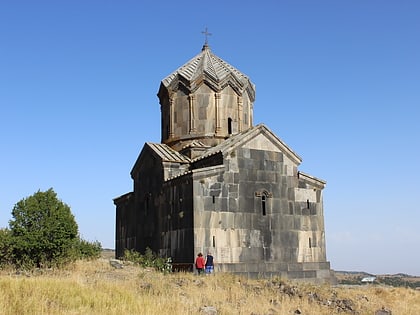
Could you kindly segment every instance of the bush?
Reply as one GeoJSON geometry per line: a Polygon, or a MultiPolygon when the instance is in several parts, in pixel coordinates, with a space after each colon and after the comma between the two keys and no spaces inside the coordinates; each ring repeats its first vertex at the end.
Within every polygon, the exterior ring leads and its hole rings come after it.
{"type": "Polygon", "coordinates": [[[100,257],[102,251],[102,247],[100,242],[97,241],[93,242],[89,242],[85,240],[79,238],[77,242],[76,249],[76,258],[85,259],[95,259],[100,257]]]}
{"type": "Polygon", "coordinates": [[[155,254],[154,254],[150,248],[146,248],[145,254],[144,255],[134,250],[125,250],[124,253],[123,260],[132,262],[142,267],[150,267],[155,269],[164,273],[168,273],[172,271],[172,263],[171,258],[165,258],[159,257],[155,254]]]}

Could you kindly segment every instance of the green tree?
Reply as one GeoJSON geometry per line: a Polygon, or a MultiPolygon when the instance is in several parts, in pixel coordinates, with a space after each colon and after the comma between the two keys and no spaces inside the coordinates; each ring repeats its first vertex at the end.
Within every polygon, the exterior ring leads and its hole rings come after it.
{"type": "Polygon", "coordinates": [[[74,248],[79,240],[78,235],[78,227],[74,217],[71,212],[70,207],[57,198],[56,193],[51,188],[45,192],[38,191],[33,195],[23,199],[16,204],[12,211],[12,215],[13,219],[9,222],[13,244],[11,261],[17,266],[22,267],[49,266],[58,265],[66,262],[74,256],[74,248]]]}
{"type": "Polygon", "coordinates": [[[9,229],[0,229],[0,267],[5,266],[11,264],[12,243],[11,237],[11,233],[9,229]]]}

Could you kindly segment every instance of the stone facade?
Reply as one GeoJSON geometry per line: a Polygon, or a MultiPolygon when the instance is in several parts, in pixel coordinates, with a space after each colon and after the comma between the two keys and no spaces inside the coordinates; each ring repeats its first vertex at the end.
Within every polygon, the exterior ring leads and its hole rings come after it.
{"type": "Polygon", "coordinates": [[[134,249],[142,252],[148,247],[163,256],[172,258],[175,266],[191,265],[198,252],[212,251],[217,262],[216,270],[256,277],[280,276],[286,278],[324,282],[332,279],[329,263],[326,258],[324,219],[322,192],[326,182],[297,170],[302,159],[294,152],[264,124],[253,126],[253,104],[255,97],[255,87],[247,77],[212,53],[206,44],[199,54],[162,81],[158,94],[161,106],[162,144],[146,143],[130,173],[134,183],[134,190],[113,200],[116,206],[116,256],[122,256],[124,249],[134,249]]]}

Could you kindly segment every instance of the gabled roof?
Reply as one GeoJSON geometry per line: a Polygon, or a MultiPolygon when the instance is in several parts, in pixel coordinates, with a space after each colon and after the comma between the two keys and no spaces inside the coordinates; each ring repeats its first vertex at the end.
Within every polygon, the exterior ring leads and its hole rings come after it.
{"type": "Polygon", "coordinates": [[[259,124],[240,133],[230,137],[220,144],[206,151],[202,156],[198,157],[191,162],[194,162],[206,158],[210,156],[219,152],[223,154],[231,151],[237,147],[237,146],[245,144],[259,135],[264,134],[272,143],[277,149],[287,156],[298,165],[302,162],[302,159],[279,138],[266,126],[263,124],[259,124]]]}
{"type": "Polygon", "coordinates": [[[173,89],[177,89],[180,82],[184,84],[184,86],[192,92],[201,85],[204,80],[210,87],[216,91],[222,90],[226,85],[230,85],[235,90],[239,93],[241,93],[245,90],[247,91],[252,102],[255,100],[255,87],[248,77],[238,70],[220,58],[213,54],[208,45],[204,45],[201,52],[182,66],[162,80],[162,85],[168,89],[173,85],[173,89]]]}
{"type": "Polygon", "coordinates": [[[133,192],[129,192],[127,193],[122,195],[115,198],[113,198],[114,203],[115,205],[119,204],[124,201],[128,201],[133,195],[133,192]]]}
{"type": "Polygon", "coordinates": [[[185,163],[189,163],[190,159],[187,157],[172,149],[172,148],[165,144],[157,143],[153,143],[147,142],[146,145],[147,145],[161,158],[163,162],[170,162],[185,163]]]}
{"type": "Polygon", "coordinates": [[[133,174],[140,164],[143,157],[146,149],[149,149],[156,154],[160,158],[162,162],[170,162],[186,164],[191,162],[189,158],[174,150],[165,144],[158,143],[154,143],[146,142],[135,163],[130,173],[133,177],[133,174]]]}
{"type": "Polygon", "coordinates": [[[300,171],[298,173],[298,178],[307,182],[322,189],[323,189],[326,183],[327,182],[323,180],[313,176],[300,171]]]}

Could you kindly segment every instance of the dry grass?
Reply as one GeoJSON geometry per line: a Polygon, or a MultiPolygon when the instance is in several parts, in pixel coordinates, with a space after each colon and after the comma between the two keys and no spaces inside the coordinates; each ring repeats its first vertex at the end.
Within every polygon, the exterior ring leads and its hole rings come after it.
{"type": "Polygon", "coordinates": [[[332,287],[327,285],[319,286],[301,283],[284,282],[278,279],[266,280],[251,280],[227,274],[217,274],[213,276],[199,276],[191,274],[179,273],[165,275],[149,270],[128,265],[121,269],[113,269],[106,259],[89,262],[78,262],[64,270],[39,272],[38,274],[20,274],[10,271],[2,271],[0,275],[0,314],[7,314],[148,314],[152,315],[171,314],[204,314],[204,307],[209,306],[217,310],[217,314],[282,314],[296,314],[298,309],[303,315],[330,314],[353,314],[368,315],[383,307],[392,310],[392,314],[416,315],[420,314],[420,291],[410,289],[373,286],[332,287]]]}

